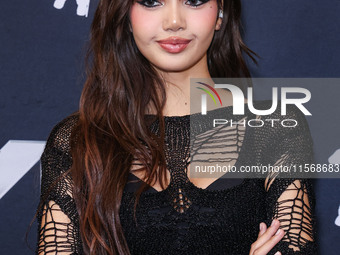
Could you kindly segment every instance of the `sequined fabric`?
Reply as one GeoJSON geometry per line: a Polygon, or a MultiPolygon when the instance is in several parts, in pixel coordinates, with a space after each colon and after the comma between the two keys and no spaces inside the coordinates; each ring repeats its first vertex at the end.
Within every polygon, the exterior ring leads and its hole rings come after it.
{"type": "MultiPolygon", "coordinates": [[[[296,107],[290,107],[285,118],[296,119],[300,125],[294,128],[271,128],[269,122],[262,128],[245,128],[241,126],[212,128],[210,119],[223,114],[229,118],[233,117],[231,107],[210,111],[209,116],[204,118],[198,114],[182,116],[165,116],[165,133],[167,169],[170,173],[170,182],[166,189],[159,191],[151,187],[143,193],[138,204],[136,214],[137,222],[133,218],[134,193],[143,181],[131,173],[125,187],[120,210],[121,223],[131,254],[249,254],[251,244],[256,241],[260,222],[265,222],[269,226],[273,218],[278,218],[286,235],[268,254],[274,254],[277,250],[284,254],[317,254],[316,229],[314,210],[315,206],[315,197],[311,179],[283,178],[227,178],[226,174],[217,179],[205,188],[200,188],[191,181],[187,171],[191,161],[199,161],[202,154],[219,161],[231,164],[240,169],[241,165],[278,164],[301,164],[313,162],[312,141],[306,120],[302,113],[296,107]]],[[[79,221],[71,190],[72,182],[70,177],[66,175],[50,193],[38,215],[38,240],[36,254],[83,254],[81,236],[79,232],[79,221]],[[64,220],[60,223],[54,220],[55,215],[62,215],[64,220]]],[[[77,122],[77,115],[73,115],[60,122],[52,131],[41,159],[42,171],[41,197],[48,192],[49,185],[72,165],[69,149],[69,139],[72,126],[77,122]]],[[[258,118],[246,110],[245,116],[236,117],[236,121],[258,118]]],[[[257,102],[257,108],[269,109],[268,102],[257,102]]],[[[159,132],[159,126],[157,121],[150,126],[153,133],[159,132]]],[[[283,118],[278,111],[269,116],[274,119],[283,118]]]]}

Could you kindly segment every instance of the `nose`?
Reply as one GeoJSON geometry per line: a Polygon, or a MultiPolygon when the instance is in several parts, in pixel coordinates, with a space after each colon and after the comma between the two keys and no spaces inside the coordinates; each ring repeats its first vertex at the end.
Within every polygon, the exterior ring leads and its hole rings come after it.
{"type": "Polygon", "coordinates": [[[164,10],[163,29],[166,31],[173,31],[182,30],[186,28],[186,22],[183,8],[181,8],[181,2],[183,1],[169,1],[165,9],[164,7],[164,10]]]}

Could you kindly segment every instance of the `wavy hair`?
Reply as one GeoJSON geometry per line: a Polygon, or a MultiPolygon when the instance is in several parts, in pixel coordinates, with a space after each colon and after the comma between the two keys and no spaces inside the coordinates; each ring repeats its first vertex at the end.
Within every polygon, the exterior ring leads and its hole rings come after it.
{"type": "MultiPolygon", "coordinates": [[[[73,162],[71,173],[74,184],[73,193],[80,219],[80,229],[85,254],[130,254],[120,221],[119,214],[123,191],[134,159],[138,159],[143,166],[140,170],[144,173],[146,182],[136,191],[135,210],[141,193],[158,180],[163,188],[166,177],[166,165],[164,151],[164,122],[162,113],[165,103],[166,94],[163,80],[145,57],[141,54],[136,45],[129,29],[129,11],[134,2],[133,0],[101,0],[95,14],[91,29],[91,38],[88,50],[87,61],[87,78],[81,96],[79,108],[79,120],[72,133],[71,140],[71,150],[73,162]],[[149,131],[145,116],[145,110],[149,105],[153,105],[157,113],[155,117],[159,120],[161,133],[157,136],[149,131]]],[[[214,37],[207,53],[209,71],[212,77],[220,78],[225,77],[251,77],[246,65],[244,54],[248,56],[256,63],[254,57],[255,53],[244,44],[241,37],[241,4],[240,0],[224,1],[223,11],[224,15],[220,30],[215,32],[214,37]]],[[[217,0],[219,7],[222,0],[217,0]]]]}

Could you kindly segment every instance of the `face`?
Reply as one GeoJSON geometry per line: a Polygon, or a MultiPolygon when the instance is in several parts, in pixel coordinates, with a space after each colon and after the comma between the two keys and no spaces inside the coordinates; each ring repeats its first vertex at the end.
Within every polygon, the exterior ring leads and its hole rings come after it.
{"type": "Polygon", "coordinates": [[[130,11],[131,31],[137,46],[141,52],[157,69],[168,72],[177,72],[187,70],[198,64],[206,61],[206,54],[212,40],[214,34],[220,27],[222,19],[217,17],[218,13],[218,9],[216,0],[142,0],[134,3],[130,11]]]}

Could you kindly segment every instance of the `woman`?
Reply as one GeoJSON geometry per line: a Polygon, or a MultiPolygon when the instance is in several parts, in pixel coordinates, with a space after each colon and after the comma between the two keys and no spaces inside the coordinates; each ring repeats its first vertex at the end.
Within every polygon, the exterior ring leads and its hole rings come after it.
{"type": "MultiPolygon", "coordinates": [[[[245,46],[240,35],[240,1],[203,0],[199,1],[157,0],[102,0],[99,4],[92,26],[88,74],[81,98],[79,111],[60,122],[52,131],[41,159],[42,171],[41,203],[38,209],[39,237],[36,253],[43,254],[264,254],[313,254],[316,249],[314,238],[314,200],[312,187],[308,180],[271,178],[262,179],[190,178],[189,135],[190,118],[198,121],[196,132],[200,135],[210,131],[203,128],[204,121],[197,113],[189,115],[190,78],[233,77],[250,77],[242,52],[252,58],[253,52],[245,46]]],[[[231,149],[225,155],[231,165],[254,164],[261,158],[265,163],[298,164],[312,161],[311,141],[306,121],[296,109],[292,108],[287,113],[288,117],[298,119],[300,124],[298,129],[263,129],[265,134],[251,129],[247,133],[245,128],[224,129],[225,133],[232,131],[228,141],[231,149]]],[[[231,94],[224,93],[221,100],[229,106],[209,111],[210,117],[218,113],[231,114],[231,94]]],[[[274,112],[271,117],[280,118],[280,112],[274,112]]],[[[257,107],[268,107],[266,102],[261,102],[257,107]]],[[[247,111],[245,118],[253,117],[247,111]]]]}

